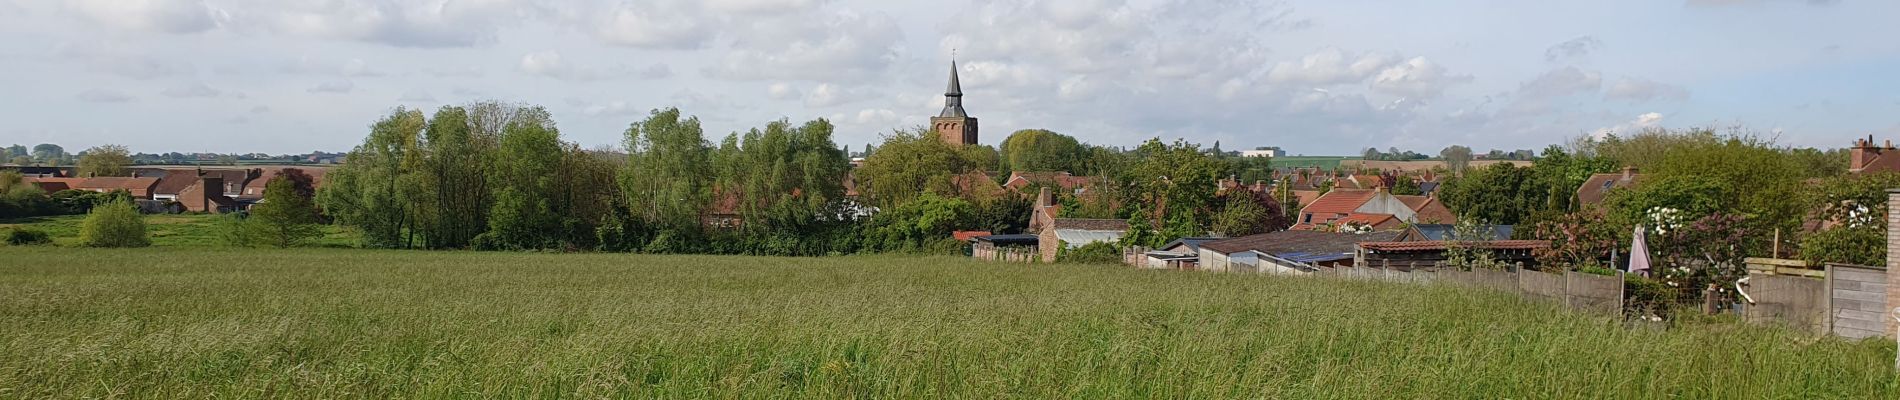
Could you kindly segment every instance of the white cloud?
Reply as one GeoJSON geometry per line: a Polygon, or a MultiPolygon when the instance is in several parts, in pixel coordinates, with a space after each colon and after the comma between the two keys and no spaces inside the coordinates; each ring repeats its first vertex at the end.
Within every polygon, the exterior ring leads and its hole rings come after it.
{"type": "Polygon", "coordinates": [[[406,2],[382,0],[327,0],[326,1],[270,2],[241,11],[271,31],[305,37],[362,41],[400,47],[464,47],[494,42],[498,28],[523,19],[529,12],[513,0],[479,0],[467,1],[441,0],[406,2]]]}
{"type": "Polygon", "coordinates": [[[471,66],[465,67],[448,67],[444,68],[434,67],[425,68],[421,71],[427,75],[439,78],[479,78],[484,76],[485,72],[481,67],[471,66]]]}
{"type": "Polygon", "coordinates": [[[1573,66],[1549,71],[1521,85],[1518,91],[1520,96],[1536,99],[1546,99],[1571,95],[1586,92],[1593,92],[1599,89],[1601,85],[1601,74],[1594,71],[1586,71],[1573,66]]]}
{"type": "Polygon", "coordinates": [[[787,100],[796,99],[802,96],[802,93],[795,87],[787,83],[780,82],[769,85],[767,89],[768,97],[774,100],[787,100]]]}
{"type": "Polygon", "coordinates": [[[201,82],[195,82],[188,84],[170,88],[163,90],[161,94],[169,97],[180,98],[208,98],[220,96],[224,93],[201,82]]]}
{"type": "Polygon", "coordinates": [[[120,91],[109,89],[90,89],[75,95],[79,100],[96,103],[124,103],[132,101],[136,99],[130,95],[120,91]]]}
{"type": "Polygon", "coordinates": [[[387,75],[387,73],[371,67],[367,62],[359,58],[353,58],[339,62],[303,55],[292,61],[285,64],[280,70],[285,73],[324,76],[351,77],[379,77],[387,75]]]}
{"type": "Polygon", "coordinates": [[[1415,57],[1406,61],[1387,68],[1374,77],[1370,87],[1376,91],[1405,97],[1409,99],[1425,99],[1439,96],[1449,85],[1471,81],[1472,77],[1468,75],[1454,75],[1449,73],[1441,66],[1423,57],[1415,57]]]}
{"type": "Polygon", "coordinates": [[[778,14],[811,9],[821,4],[822,0],[702,0],[713,9],[725,12],[744,14],[778,14]]]}
{"type": "Polygon", "coordinates": [[[111,28],[140,32],[165,33],[197,33],[217,28],[220,22],[228,18],[225,12],[211,7],[201,0],[66,0],[65,5],[87,19],[111,28]]]}
{"type": "Polygon", "coordinates": [[[57,57],[63,60],[81,64],[88,70],[142,80],[148,80],[194,73],[195,68],[187,63],[165,61],[145,54],[135,53],[111,44],[81,44],[68,42],[55,45],[54,52],[57,57]]]}
{"type": "Polygon", "coordinates": [[[902,118],[894,111],[887,109],[865,109],[859,111],[851,121],[858,125],[883,126],[895,126],[902,118]]]}
{"type": "Polygon", "coordinates": [[[869,15],[852,12],[837,12],[796,18],[764,18],[747,22],[747,27],[738,32],[730,50],[718,64],[707,71],[712,76],[730,79],[780,79],[826,81],[852,80],[883,73],[896,60],[903,33],[890,17],[880,14],[869,15]]]}
{"type": "Polygon", "coordinates": [[[638,70],[625,65],[614,65],[606,67],[598,67],[574,64],[568,61],[558,51],[544,51],[524,55],[518,64],[518,69],[527,74],[569,81],[594,81],[633,77],[648,79],[657,79],[671,76],[671,70],[663,64],[656,64],[647,68],[638,70]]]}
{"type": "Polygon", "coordinates": [[[401,96],[396,99],[399,102],[434,102],[438,100],[426,90],[422,89],[413,89],[403,93],[401,96]]]}
{"type": "Polygon", "coordinates": [[[804,103],[807,107],[818,108],[830,107],[860,101],[871,96],[862,90],[841,87],[837,85],[826,83],[815,87],[806,95],[804,103]]]}
{"type": "Polygon", "coordinates": [[[1603,48],[1602,42],[1593,36],[1582,36],[1552,46],[1546,50],[1545,55],[1546,61],[1553,62],[1575,61],[1587,58],[1591,54],[1603,48]]]}
{"type": "Polygon", "coordinates": [[[655,63],[645,68],[637,71],[636,75],[643,79],[655,80],[668,78],[673,76],[673,72],[669,66],[664,63],[655,63]]]}
{"type": "Polygon", "coordinates": [[[1634,120],[1625,123],[1610,127],[1601,128],[1592,132],[1592,137],[1600,140],[1606,138],[1611,135],[1624,135],[1641,132],[1647,130],[1659,127],[1664,117],[1661,113],[1654,112],[1638,115],[1634,120]]]}
{"type": "Polygon", "coordinates": [[[690,1],[662,0],[642,3],[622,3],[607,10],[593,10],[581,11],[592,14],[569,17],[587,20],[594,37],[606,43],[632,47],[662,49],[694,49],[702,47],[714,37],[714,24],[698,3],[690,1]]]}
{"type": "Polygon", "coordinates": [[[1287,61],[1278,63],[1267,73],[1267,82],[1319,86],[1324,86],[1362,82],[1396,63],[1397,57],[1387,54],[1369,54],[1357,55],[1348,53],[1336,48],[1329,48],[1301,58],[1298,62],[1287,61]]]}
{"type": "Polygon", "coordinates": [[[1605,94],[1605,99],[1612,100],[1626,100],[1632,102],[1646,102],[1654,100],[1685,100],[1689,98],[1689,91],[1684,87],[1657,82],[1639,78],[1623,78],[1612,84],[1605,94]]]}
{"type": "Polygon", "coordinates": [[[636,116],[642,114],[643,110],[624,101],[614,101],[605,103],[587,105],[582,111],[583,115],[595,117],[604,116],[636,116]]]}
{"type": "Polygon", "coordinates": [[[354,88],[353,82],[346,80],[339,80],[337,81],[329,81],[323,82],[306,90],[309,93],[335,93],[339,94],[351,92],[354,88]]]}

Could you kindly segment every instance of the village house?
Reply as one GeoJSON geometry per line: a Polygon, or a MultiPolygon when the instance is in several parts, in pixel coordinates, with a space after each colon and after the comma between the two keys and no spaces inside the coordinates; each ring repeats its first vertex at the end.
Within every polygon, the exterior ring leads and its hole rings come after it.
{"type": "Polygon", "coordinates": [[[1636,167],[1626,167],[1621,173],[1592,174],[1577,190],[1577,203],[1582,206],[1599,205],[1607,198],[1609,193],[1617,189],[1632,187],[1638,185],[1643,179],[1643,175],[1639,173],[1636,167]]]}
{"type": "Polygon", "coordinates": [[[1865,139],[1856,139],[1854,145],[1848,150],[1850,160],[1847,172],[1856,174],[1874,172],[1900,172],[1900,155],[1889,156],[1895,149],[1890,140],[1881,145],[1875,146],[1873,135],[1865,139]]]}
{"type": "Polygon", "coordinates": [[[1538,240],[1492,240],[1467,242],[1445,241],[1410,241],[1364,242],[1358,244],[1356,253],[1353,258],[1353,265],[1361,267],[1375,267],[1402,270],[1443,266],[1450,258],[1449,250],[1456,246],[1486,250],[1493,259],[1508,265],[1533,268],[1538,265],[1535,254],[1538,250],[1550,247],[1550,242],[1538,240]]]}
{"type": "MultiPolygon", "coordinates": [[[[1448,224],[1417,224],[1410,227],[1397,241],[1409,242],[1414,241],[1436,241],[1457,240],[1456,233],[1456,225],[1448,224]]],[[[1484,225],[1477,228],[1481,240],[1510,240],[1514,232],[1514,225],[1484,225]]]]}
{"type": "Polygon", "coordinates": [[[1337,266],[1348,265],[1353,261],[1357,243],[1370,241],[1377,242],[1396,240],[1402,233],[1397,231],[1374,232],[1362,234],[1303,230],[1289,230],[1200,243],[1198,265],[1201,270],[1223,272],[1256,272],[1286,274],[1306,274],[1321,266],[1337,266]]]}
{"type": "Polygon", "coordinates": [[[1031,234],[1011,234],[1009,235],[998,235],[976,236],[969,239],[971,246],[971,256],[977,260],[990,261],[1019,262],[1032,262],[1040,259],[1040,236],[1031,234]]]}
{"type": "Polygon", "coordinates": [[[1119,241],[1130,227],[1124,220],[1058,218],[1061,206],[1054,203],[1053,193],[1047,186],[1040,190],[1034,207],[1029,231],[1037,236],[1039,251],[1043,262],[1054,262],[1062,249],[1073,249],[1093,243],[1119,241]]]}
{"type": "Polygon", "coordinates": [[[1197,270],[1199,264],[1201,245],[1205,243],[1224,239],[1212,237],[1202,237],[1198,238],[1183,238],[1175,240],[1143,254],[1140,267],[1156,269],[1197,270]]]}
{"type": "Polygon", "coordinates": [[[1302,208],[1292,230],[1317,230],[1331,227],[1358,226],[1377,231],[1398,229],[1405,224],[1455,222],[1455,215],[1437,199],[1431,196],[1406,196],[1394,195],[1383,188],[1373,189],[1334,189],[1308,203],[1302,208]]]}
{"type": "Polygon", "coordinates": [[[103,177],[69,178],[28,177],[24,181],[36,184],[43,190],[49,193],[65,190],[78,190],[105,193],[123,190],[130,194],[134,200],[151,200],[160,179],[149,177],[103,177]]]}

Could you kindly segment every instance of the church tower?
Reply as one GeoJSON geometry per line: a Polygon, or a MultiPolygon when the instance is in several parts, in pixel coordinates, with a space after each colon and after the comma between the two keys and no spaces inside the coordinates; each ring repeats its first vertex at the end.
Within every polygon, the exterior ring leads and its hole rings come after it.
{"type": "Polygon", "coordinates": [[[931,123],[934,130],[946,144],[954,148],[960,148],[970,145],[976,145],[978,141],[978,119],[968,116],[962,105],[961,100],[962,96],[956,63],[953,59],[948,86],[945,96],[945,106],[939,116],[931,118],[931,123]]]}

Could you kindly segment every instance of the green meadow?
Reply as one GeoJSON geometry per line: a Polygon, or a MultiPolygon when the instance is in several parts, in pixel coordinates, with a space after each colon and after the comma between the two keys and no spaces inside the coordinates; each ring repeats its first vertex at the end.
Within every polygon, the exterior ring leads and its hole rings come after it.
{"type": "Polygon", "coordinates": [[[958,258],[896,257],[793,258],[392,251],[333,249],[272,250],[162,247],[129,250],[0,247],[0,398],[424,398],[457,397],[803,398],[1821,398],[1900,399],[1892,341],[1851,342],[1729,322],[1680,322],[1668,327],[1639,327],[1505,294],[1469,289],[1304,278],[1134,270],[1115,266],[983,264],[958,258]]]}

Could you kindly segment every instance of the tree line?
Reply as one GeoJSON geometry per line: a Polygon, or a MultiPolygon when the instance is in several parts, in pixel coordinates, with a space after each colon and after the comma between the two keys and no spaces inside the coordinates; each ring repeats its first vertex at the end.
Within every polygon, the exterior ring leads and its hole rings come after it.
{"type": "MultiPolygon", "coordinates": [[[[1064,171],[1093,179],[1084,190],[1056,190],[1062,217],[1126,219],[1152,231],[1199,236],[1216,229],[1239,235],[1283,228],[1287,223],[1278,204],[1265,194],[1216,193],[1218,181],[1252,168],[1252,174],[1266,174],[1263,162],[1216,156],[1189,143],[1151,141],[1131,151],[1084,144],[1071,137],[1039,129],[1015,132],[999,149],[987,146],[951,147],[923,128],[891,132],[876,146],[867,146],[859,168],[833,140],[834,126],[822,118],[797,125],[785,119],[709,141],[698,119],[675,109],[660,109],[628,126],[619,149],[586,149],[564,140],[545,108],[519,104],[479,103],[445,107],[431,113],[401,107],[370,125],[370,135],[347,155],[347,163],[329,172],[315,202],[329,219],[362,231],[365,247],[450,249],[592,251],[777,255],[820,255],[871,252],[945,252],[960,246],[949,234],[962,229],[1014,234],[1027,228],[1034,199],[999,186],[1011,171],[1064,171]]],[[[1160,235],[1142,239],[1159,245],[1160,235]]]]}

